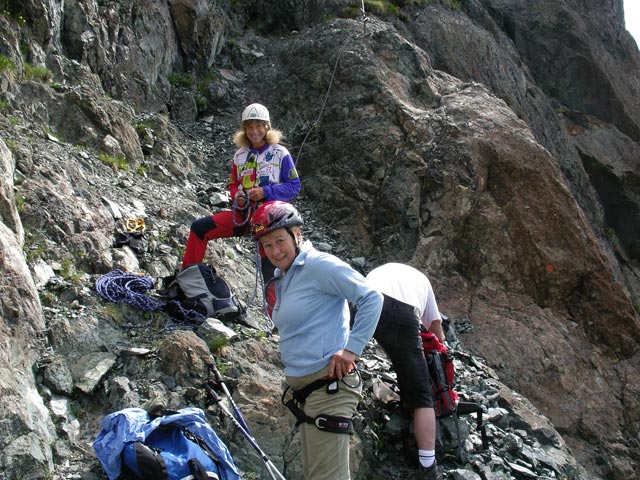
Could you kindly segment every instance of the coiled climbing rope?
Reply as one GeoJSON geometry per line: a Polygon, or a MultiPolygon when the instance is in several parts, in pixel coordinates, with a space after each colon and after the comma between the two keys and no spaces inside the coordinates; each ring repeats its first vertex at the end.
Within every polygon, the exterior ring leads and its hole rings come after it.
{"type": "Polygon", "coordinates": [[[232,220],[235,227],[243,226],[247,224],[253,212],[253,207],[248,192],[244,192],[243,194],[236,195],[232,203],[232,220]],[[240,198],[244,198],[244,205],[240,207],[238,202],[240,198]],[[240,221],[235,220],[237,216],[244,219],[240,221]]]}
{"type": "Polygon", "coordinates": [[[152,278],[146,275],[124,272],[120,270],[115,270],[102,276],[96,280],[96,290],[103,298],[112,302],[124,302],[148,312],[154,312],[162,307],[162,303],[146,294],[155,286],[152,278]]]}
{"type": "Polygon", "coordinates": [[[183,308],[179,301],[172,301],[164,303],[148,295],[148,292],[154,288],[154,281],[149,275],[127,272],[117,269],[98,278],[95,285],[97,293],[106,300],[117,303],[126,303],[150,313],[149,321],[139,325],[129,324],[121,325],[127,328],[142,328],[151,325],[155,318],[155,313],[159,312],[167,314],[171,320],[163,329],[167,330],[177,329],[180,323],[188,326],[199,325],[206,318],[197,311],[183,308]],[[167,313],[167,307],[171,303],[171,314],[167,313]]]}

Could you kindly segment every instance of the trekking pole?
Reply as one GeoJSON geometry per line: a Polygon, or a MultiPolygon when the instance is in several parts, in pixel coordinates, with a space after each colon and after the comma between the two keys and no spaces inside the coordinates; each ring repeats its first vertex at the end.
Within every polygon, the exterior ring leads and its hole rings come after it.
{"type": "Polygon", "coordinates": [[[235,417],[245,430],[250,433],[250,430],[243,417],[232,396],[225,383],[221,374],[214,363],[209,365],[209,370],[214,374],[215,380],[216,385],[219,385],[225,395],[229,400],[235,413],[235,417]]]}
{"type": "Polygon", "coordinates": [[[205,381],[204,386],[214,404],[218,404],[224,414],[230,418],[234,425],[245,437],[253,447],[257,451],[267,470],[273,480],[286,480],[266,454],[259,446],[255,440],[248,431],[248,430],[244,428],[236,418],[222,402],[221,404],[221,399],[212,387],[205,381]]]}

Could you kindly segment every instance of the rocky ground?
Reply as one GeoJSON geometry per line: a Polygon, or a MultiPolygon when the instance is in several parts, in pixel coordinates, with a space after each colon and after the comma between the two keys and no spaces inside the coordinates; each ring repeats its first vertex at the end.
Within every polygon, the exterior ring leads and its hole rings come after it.
{"type": "MultiPolygon", "coordinates": [[[[102,416],[115,408],[140,405],[160,396],[167,404],[178,407],[187,402],[207,408],[203,393],[193,386],[194,360],[181,365],[177,345],[184,345],[184,350],[199,348],[187,334],[192,330],[158,314],[150,326],[148,313],[129,305],[110,303],[96,293],[95,283],[107,270],[92,273],[87,265],[100,265],[99,261],[73,263],[64,259],[83,244],[77,236],[59,235],[35,219],[68,215],[69,204],[54,205],[57,196],[50,180],[66,168],[67,175],[81,179],[73,185],[78,196],[101,198],[106,212],[143,217],[147,227],[143,243],[136,248],[107,246],[119,268],[147,273],[159,282],[179,261],[191,218],[225,207],[227,166],[233,149],[230,140],[234,122],[227,125],[206,119],[193,124],[177,124],[173,133],[192,169],[181,176],[167,173],[162,165],[148,165],[142,174],[107,168],[92,157],[48,136],[38,137],[28,147],[17,144],[19,171],[28,171],[17,191],[26,199],[23,215],[27,238],[27,252],[33,252],[33,266],[40,288],[49,333],[42,338],[42,357],[37,370],[44,396],[54,411],[57,427],[64,439],[57,446],[58,463],[52,479],[95,479],[106,478],[91,449],[102,416]],[[120,351],[111,371],[82,393],[76,389],[65,393],[64,383],[52,367],[67,350],[81,349],[95,341],[84,336],[100,337],[103,350],[120,351]],[[50,201],[35,202],[38,195],[50,201]],[[38,250],[46,238],[45,252],[38,250]],[[167,376],[167,364],[175,364],[172,369],[167,376]]],[[[485,407],[485,420],[490,446],[485,450],[471,418],[462,418],[463,457],[455,455],[452,420],[443,420],[443,446],[439,448],[440,462],[451,478],[467,479],[554,478],[580,478],[577,469],[553,427],[522,399],[501,384],[493,371],[463,349],[452,327],[449,336],[459,374],[459,391],[463,399],[480,403],[485,407]]],[[[226,375],[250,426],[257,424],[256,440],[271,452],[278,452],[277,440],[268,436],[279,417],[264,420],[254,409],[256,402],[270,401],[290,425],[292,418],[279,404],[277,343],[260,331],[266,321],[260,310],[261,295],[256,290],[253,241],[246,238],[217,241],[209,250],[208,259],[217,265],[240,299],[251,307],[241,323],[226,324],[236,333],[232,341],[215,353],[227,367],[226,375]],[[246,377],[267,365],[274,372],[271,378],[256,378],[248,386],[246,377]],[[257,390],[262,383],[275,383],[274,391],[257,390]]],[[[361,361],[366,394],[356,426],[362,440],[375,446],[359,448],[370,471],[364,478],[373,480],[414,478],[415,459],[406,416],[398,409],[389,366],[373,341],[361,361]]],[[[347,245],[341,243],[339,233],[315,219],[318,206],[303,195],[296,202],[306,220],[304,234],[319,248],[334,253],[364,272],[372,260],[355,256],[347,245]]],[[[249,478],[267,478],[250,446],[223,418],[215,405],[207,409],[212,422],[249,478]]],[[[121,227],[116,218],[104,223],[116,233],[121,227]]],[[[471,328],[464,319],[454,319],[457,330],[471,328]]],[[[299,478],[299,470],[289,464],[287,478],[299,478]]],[[[157,290],[148,293],[156,299],[157,290]]]]}

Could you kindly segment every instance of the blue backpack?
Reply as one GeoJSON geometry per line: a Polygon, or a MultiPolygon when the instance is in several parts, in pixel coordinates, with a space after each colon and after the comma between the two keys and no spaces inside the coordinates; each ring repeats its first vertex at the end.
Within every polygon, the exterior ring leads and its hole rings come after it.
{"type": "Polygon", "coordinates": [[[240,477],[227,448],[207,422],[203,410],[196,408],[187,408],[176,411],[163,411],[159,416],[151,417],[145,409],[129,408],[107,415],[102,422],[102,429],[93,444],[96,455],[110,480],[126,478],[140,480],[181,480],[185,479],[204,480],[236,480],[240,477]]]}

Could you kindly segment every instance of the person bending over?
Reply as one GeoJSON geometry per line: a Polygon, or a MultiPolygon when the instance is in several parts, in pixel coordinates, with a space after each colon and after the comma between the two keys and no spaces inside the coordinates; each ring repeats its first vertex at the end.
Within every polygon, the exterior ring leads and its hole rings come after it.
{"type": "Polygon", "coordinates": [[[445,340],[441,323],[442,321],[431,284],[425,275],[411,266],[398,263],[387,263],[372,270],[366,277],[370,285],[384,295],[384,304],[374,337],[387,354],[396,373],[401,397],[406,409],[413,411],[414,435],[418,447],[419,479],[430,480],[442,480],[442,475],[438,468],[435,456],[436,422],[430,377],[419,333],[421,324],[436,335],[441,342],[445,340]]]}

